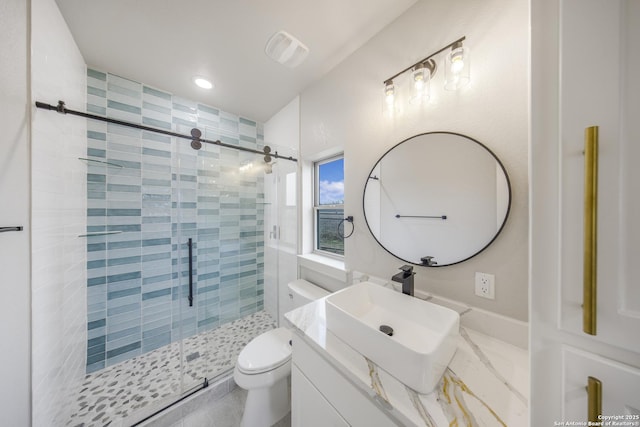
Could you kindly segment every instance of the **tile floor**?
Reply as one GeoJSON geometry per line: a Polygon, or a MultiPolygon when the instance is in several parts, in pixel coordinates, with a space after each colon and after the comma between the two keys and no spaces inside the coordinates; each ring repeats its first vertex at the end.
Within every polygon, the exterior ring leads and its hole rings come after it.
{"type": "MultiPolygon", "coordinates": [[[[197,385],[206,377],[212,382],[230,373],[241,350],[252,338],[275,327],[275,322],[267,312],[261,311],[200,334],[185,339],[86,376],[76,396],[73,396],[70,404],[76,407],[66,425],[75,427],[104,426],[128,426],[161,408],[176,400],[181,389],[188,390],[197,385]]],[[[219,390],[221,396],[230,393],[231,387],[227,385],[219,390]]],[[[228,408],[229,415],[233,415],[234,411],[228,408]]],[[[232,401],[233,397],[229,397],[225,402],[232,401]]]]}
{"type": "MultiPolygon", "coordinates": [[[[236,386],[231,377],[227,383],[231,390],[221,396],[224,390],[216,390],[206,393],[204,392],[154,419],[141,425],[141,427],[236,427],[240,426],[247,391],[236,386]]],[[[272,427],[291,427],[291,418],[290,413],[272,427]]]]}

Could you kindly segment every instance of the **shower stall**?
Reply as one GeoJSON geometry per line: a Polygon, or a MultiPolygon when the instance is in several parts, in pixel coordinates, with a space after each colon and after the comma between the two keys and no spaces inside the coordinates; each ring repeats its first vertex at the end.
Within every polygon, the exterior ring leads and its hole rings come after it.
{"type": "MultiPolygon", "coordinates": [[[[107,425],[124,421],[125,425],[135,423],[230,374],[238,353],[250,339],[276,326],[277,305],[265,312],[265,290],[277,294],[280,216],[292,214],[280,211],[282,205],[295,212],[292,189],[283,187],[297,171],[294,149],[265,145],[261,124],[110,74],[88,69],[87,114],[111,118],[107,121],[87,119],[87,154],[79,160],[87,164],[87,230],[79,238],[86,239],[87,306],[86,375],[75,393],[70,394],[70,414],[64,425],[107,425]]],[[[297,231],[295,223],[288,223],[289,233],[297,231]]]]}

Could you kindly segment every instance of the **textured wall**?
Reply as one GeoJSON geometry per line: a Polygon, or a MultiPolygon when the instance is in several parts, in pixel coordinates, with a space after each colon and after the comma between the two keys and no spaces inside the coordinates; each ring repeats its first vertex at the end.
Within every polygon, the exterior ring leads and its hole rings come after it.
{"type": "MultiPolygon", "coordinates": [[[[378,245],[366,227],[362,210],[363,189],[370,171],[379,157],[395,144],[415,134],[434,131],[450,131],[465,134],[483,143],[501,159],[510,177],[513,191],[512,209],[506,226],[496,241],[480,255],[459,265],[434,269],[417,266],[416,285],[419,289],[522,320],[527,320],[528,204],[528,1],[492,0],[480,2],[469,0],[419,2],[324,77],[301,94],[301,155],[304,160],[312,160],[323,153],[344,149],[345,156],[345,214],[355,216],[355,233],[346,242],[346,267],[381,277],[391,277],[402,263],[378,245]],[[393,121],[382,116],[383,81],[409,65],[461,37],[468,37],[464,44],[471,49],[471,83],[458,92],[444,91],[442,67],[432,80],[432,100],[423,108],[407,109],[393,121]],[[474,296],[474,275],[476,271],[495,274],[496,285],[495,300],[487,300],[474,296]]],[[[443,55],[437,58],[442,66],[443,55]]]]}
{"type": "MultiPolygon", "coordinates": [[[[86,241],[78,237],[86,228],[86,164],[77,159],[86,153],[86,120],[43,110],[34,110],[32,125],[32,299],[33,343],[32,347],[33,399],[33,425],[61,425],[68,417],[69,406],[65,402],[84,378],[86,354],[86,241]]],[[[71,106],[82,106],[86,99],[86,67],[83,59],[53,0],[33,0],[32,5],[32,99],[54,104],[63,99],[71,106]]]]}
{"type": "Polygon", "coordinates": [[[21,232],[6,232],[0,234],[0,283],[3,295],[0,301],[0,334],[3,344],[0,354],[0,409],[3,424],[15,426],[26,426],[30,424],[30,337],[31,324],[30,295],[30,230],[29,225],[30,203],[30,153],[29,120],[28,32],[29,19],[28,14],[29,2],[22,0],[9,0],[0,2],[0,26],[2,33],[0,40],[0,109],[0,125],[4,133],[0,140],[0,198],[2,205],[0,209],[0,226],[14,226],[21,225],[26,228],[21,232]]]}
{"type": "MultiPolygon", "coordinates": [[[[264,248],[263,224],[264,206],[263,173],[257,166],[259,158],[252,154],[205,144],[200,151],[193,150],[187,140],[95,121],[88,121],[88,181],[87,232],[97,234],[87,238],[88,345],[87,372],[97,370],[262,309],[264,248]],[[187,241],[193,239],[195,298],[193,308],[188,306],[188,256],[187,241]]],[[[203,137],[249,148],[262,148],[262,125],[208,106],[196,103],[115,75],[89,69],[87,111],[97,114],[187,134],[196,126],[203,131],[203,137]]]]}

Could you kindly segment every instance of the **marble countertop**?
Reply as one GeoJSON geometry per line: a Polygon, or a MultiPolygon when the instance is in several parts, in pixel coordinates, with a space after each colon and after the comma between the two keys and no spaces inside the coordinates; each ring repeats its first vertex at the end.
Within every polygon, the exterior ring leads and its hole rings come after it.
{"type": "Polygon", "coordinates": [[[435,427],[446,426],[510,426],[519,427],[528,425],[528,351],[476,331],[468,327],[461,327],[457,351],[435,391],[429,394],[420,394],[406,386],[345,343],[326,328],[325,299],[323,298],[287,313],[285,317],[296,334],[307,342],[352,383],[370,396],[388,416],[407,426],[435,427]]]}

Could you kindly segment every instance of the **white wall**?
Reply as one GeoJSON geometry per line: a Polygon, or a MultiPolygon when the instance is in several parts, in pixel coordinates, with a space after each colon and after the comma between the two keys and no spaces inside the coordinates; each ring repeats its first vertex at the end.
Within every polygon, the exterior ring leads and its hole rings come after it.
{"type": "Polygon", "coordinates": [[[433,131],[451,131],[465,134],[483,143],[501,159],[511,179],[513,196],[511,213],[504,230],[495,242],[480,255],[459,265],[440,268],[417,267],[416,288],[522,320],[527,320],[528,204],[527,200],[528,90],[529,25],[527,0],[436,0],[419,2],[324,77],[301,94],[301,155],[306,162],[328,152],[345,150],[345,215],[354,215],[356,232],[346,242],[346,268],[382,277],[392,277],[402,262],[389,254],[376,243],[366,226],[362,210],[362,193],[369,172],[380,156],[397,143],[415,134],[433,131]],[[409,110],[393,121],[382,116],[382,82],[397,72],[464,35],[467,39],[464,44],[471,49],[471,83],[457,93],[443,90],[443,69],[439,70],[432,82],[432,99],[429,105],[415,111],[409,110]],[[496,300],[482,299],[474,295],[474,275],[476,271],[496,274],[496,300]]]}
{"type": "MultiPolygon", "coordinates": [[[[287,283],[297,278],[296,258],[298,243],[298,232],[297,207],[287,202],[287,192],[298,191],[291,186],[297,182],[298,166],[295,162],[280,159],[275,161],[272,175],[265,175],[265,201],[274,204],[265,206],[265,284],[264,288],[265,310],[278,320],[279,324],[283,324],[283,315],[289,308],[289,298],[287,290],[287,283]],[[277,234],[271,234],[274,225],[278,228],[277,234]]],[[[265,144],[271,146],[273,150],[285,155],[298,156],[299,139],[300,107],[298,96],[264,124],[264,134],[265,144]]]]}
{"type": "Polygon", "coordinates": [[[0,127],[2,131],[0,142],[0,226],[25,226],[24,231],[0,233],[0,285],[2,293],[0,300],[0,338],[2,345],[0,356],[0,412],[3,426],[30,426],[30,233],[29,228],[30,214],[30,166],[28,50],[28,13],[29,1],[17,0],[3,0],[0,4],[0,26],[2,34],[0,38],[0,90],[0,127]]]}
{"type": "MultiPolygon", "coordinates": [[[[38,109],[33,112],[32,128],[32,217],[33,361],[33,425],[62,425],[69,419],[67,399],[78,393],[78,383],[84,379],[86,358],[86,239],[77,236],[86,232],[86,164],[77,158],[86,156],[86,119],[38,109]]],[[[54,0],[32,0],[32,105],[39,101],[56,104],[58,100],[65,100],[69,109],[86,110],[86,69],[84,61],[54,0]]]]}

